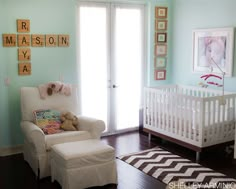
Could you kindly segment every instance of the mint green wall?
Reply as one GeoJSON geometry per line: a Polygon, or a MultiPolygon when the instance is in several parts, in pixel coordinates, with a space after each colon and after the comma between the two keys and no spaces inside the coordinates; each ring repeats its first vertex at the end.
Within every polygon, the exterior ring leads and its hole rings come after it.
{"type": "MultiPolygon", "coordinates": [[[[8,132],[4,132],[6,127],[8,126],[8,119],[6,119],[6,118],[8,114],[8,91],[4,84],[3,79],[4,81],[3,74],[4,73],[6,73],[7,69],[7,64],[3,63],[6,61],[6,57],[4,52],[3,54],[3,49],[1,44],[0,49],[0,118],[1,122],[0,127],[0,144],[3,144],[4,142],[4,135],[8,134],[6,133],[8,132]]],[[[4,22],[4,18],[6,18],[6,10],[4,5],[0,5],[0,21],[1,25],[0,30],[2,30],[2,28],[6,27],[7,22],[4,22]]]]}
{"type": "MultiPolygon", "coordinates": [[[[200,81],[200,76],[203,74],[192,74],[192,32],[194,29],[207,28],[234,27],[236,27],[236,13],[235,9],[236,5],[236,1],[234,0],[175,0],[173,1],[172,24],[172,61],[173,65],[171,69],[172,81],[173,83],[177,83],[191,85],[197,85],[200,81]]],[[[226,78],[225,83],[225,89],[231,91],[236,91],[236,86],[235,84],[236,80],[235,76],[236,72],[236,56],[234,56],[233,78],[226,78]]],[[[234,55],[236,49],[234,49],[234,55]]]]}
{"type": "MultiPolygon", "coordinates": [[[[63,76],[65,82],[79,84],[76,62],[76,0],[0,0],[0,34],[7,33],[17,33],[16,22],[17,19],[30,19],[30,34],[70,34],[70,47],[66,48],[58,47],[31,47],[31,54],[32,74],[29,76],[19,76],[18,73],[17,47],[2,47],[2,35],[0,38],[0,121],[0,148],[13,146],[24,143],[20,127],[20,96],[19,91],[22,86],[33,86],[50,81],[59,80],[59,76],[63,76]],[[6,86],[4,83],[5,78],[10,78],[10,85],[6,86]]],[[[147,66],[146,85],[157,85],[169,82],[171,78],[170,72],[171,62],[168,62],[167,75],[168,80],[156,82],[154,79],[154,16],[155,6],[169,6],[168,39],[168,44],[172,42],[170,33],[171,23],[170,17],[171,13],[171,0],[128,0],[132,3],[141,2],[146,5],[147,15],[146,31],[147,33],[147,57],[145,57],[147,66]]],[[[96,0],[103,2],[112,2],[115,0],[96,0]]],[[[168,52],[168,61],[172,59],[168,52]]],[[[167,49],[170,53],[170,44],[167,49]]],[[[120,2],[128,2],[125,0],[120,0],[120,2]]]]}
{"type": "Polygon", "coordinates": [[[18,144],[22,144],[23,140],[19,124],[20,120],[20,110],[19,91],[21,86],[36,86],[42,83],[54,80],[59,80],[60,75],[64,77],[64,81],[76,84],[78,83],[76,69],[76,43],[75,34],[76,30],[75,19],[75,3],[71,0],[39,0],[0,0],[0,21],[1,25],[0,30],[1,35],[0,40],[0,117],[0,147],[4,147],[13,146],[18,144]],[[17,33],[16,22],[17,19],[30,19],[31,29],[30,34],[70,34],[70,47],[31,47],[31,54],[32,74],[29,76],[19,76],[18,72],[17,47],[2,47],[2,33],[17,33]],[[10,86],[4,86],[4,79],[9,77],[10,81],[10,86]]]}

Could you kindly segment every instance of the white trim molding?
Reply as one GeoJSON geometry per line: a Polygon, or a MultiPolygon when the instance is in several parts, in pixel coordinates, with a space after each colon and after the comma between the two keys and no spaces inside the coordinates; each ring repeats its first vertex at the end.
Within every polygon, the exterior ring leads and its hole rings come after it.
{"type": "Polygon", "coordinates": [[[12,155],[22,153],[23,151],[23,145],[15,145],[17,146],[8,147],[0,148],[0,157],[12,155]]]}

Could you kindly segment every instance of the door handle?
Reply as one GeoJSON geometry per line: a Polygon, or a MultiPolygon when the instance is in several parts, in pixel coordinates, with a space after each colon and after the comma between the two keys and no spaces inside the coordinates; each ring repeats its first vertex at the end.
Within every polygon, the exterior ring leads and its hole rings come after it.
{"type": "Polygon", "coordinates": [[[112,88],[118,88],[119,86],[118,85],[114,85],[113,83],[112,88]]]}

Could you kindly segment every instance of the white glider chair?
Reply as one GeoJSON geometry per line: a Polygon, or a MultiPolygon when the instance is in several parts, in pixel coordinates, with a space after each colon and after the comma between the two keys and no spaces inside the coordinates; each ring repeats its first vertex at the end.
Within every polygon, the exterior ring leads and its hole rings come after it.
{"type": "Polygon", "coordinates": [[[45,99],[41,99],[40,96],[39,91],[37,87],[21,87],[21,113],[22,115],[21,126],[24,136],[24,148],[23,152],[25,161],[27,161],[31,167],[38,178],[38,179],[46,177],[51,175],[50,164],[50,155],[51,147],[56,144],[91,139],[99,139],[102,133],[105,129],[105,125],[103,121],[78,115],[78,106],[77,91],[75,87],[72,87],[72,94],[69,96],[59,94],[55,94],[51,96],[49,96],[45,99]],[[34,124],[34,118],[33,111],[40,109],[52,109],[62,111],[70,111],[76,114],[79,119],[79,131],[67,131],[60,133],[48,135],[45,135],[43,131],[39,127],[34,124]]]}

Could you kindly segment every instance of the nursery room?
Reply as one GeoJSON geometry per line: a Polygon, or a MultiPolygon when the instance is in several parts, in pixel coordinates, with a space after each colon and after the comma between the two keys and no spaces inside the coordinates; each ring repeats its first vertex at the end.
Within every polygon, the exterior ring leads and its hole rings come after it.
{"type": "Polygon", "coordinates": [[[0,189],[37,189],[78,189],[82,188],[133,189],[165,189],[236,188],[236,154],[235,147],[236,93],[236,61],[235,52],[236,2],[232,0],[86,0],[20,0],[0,0],[0,63],[0,118],[1,122],[0,133],[0,189]]]}

